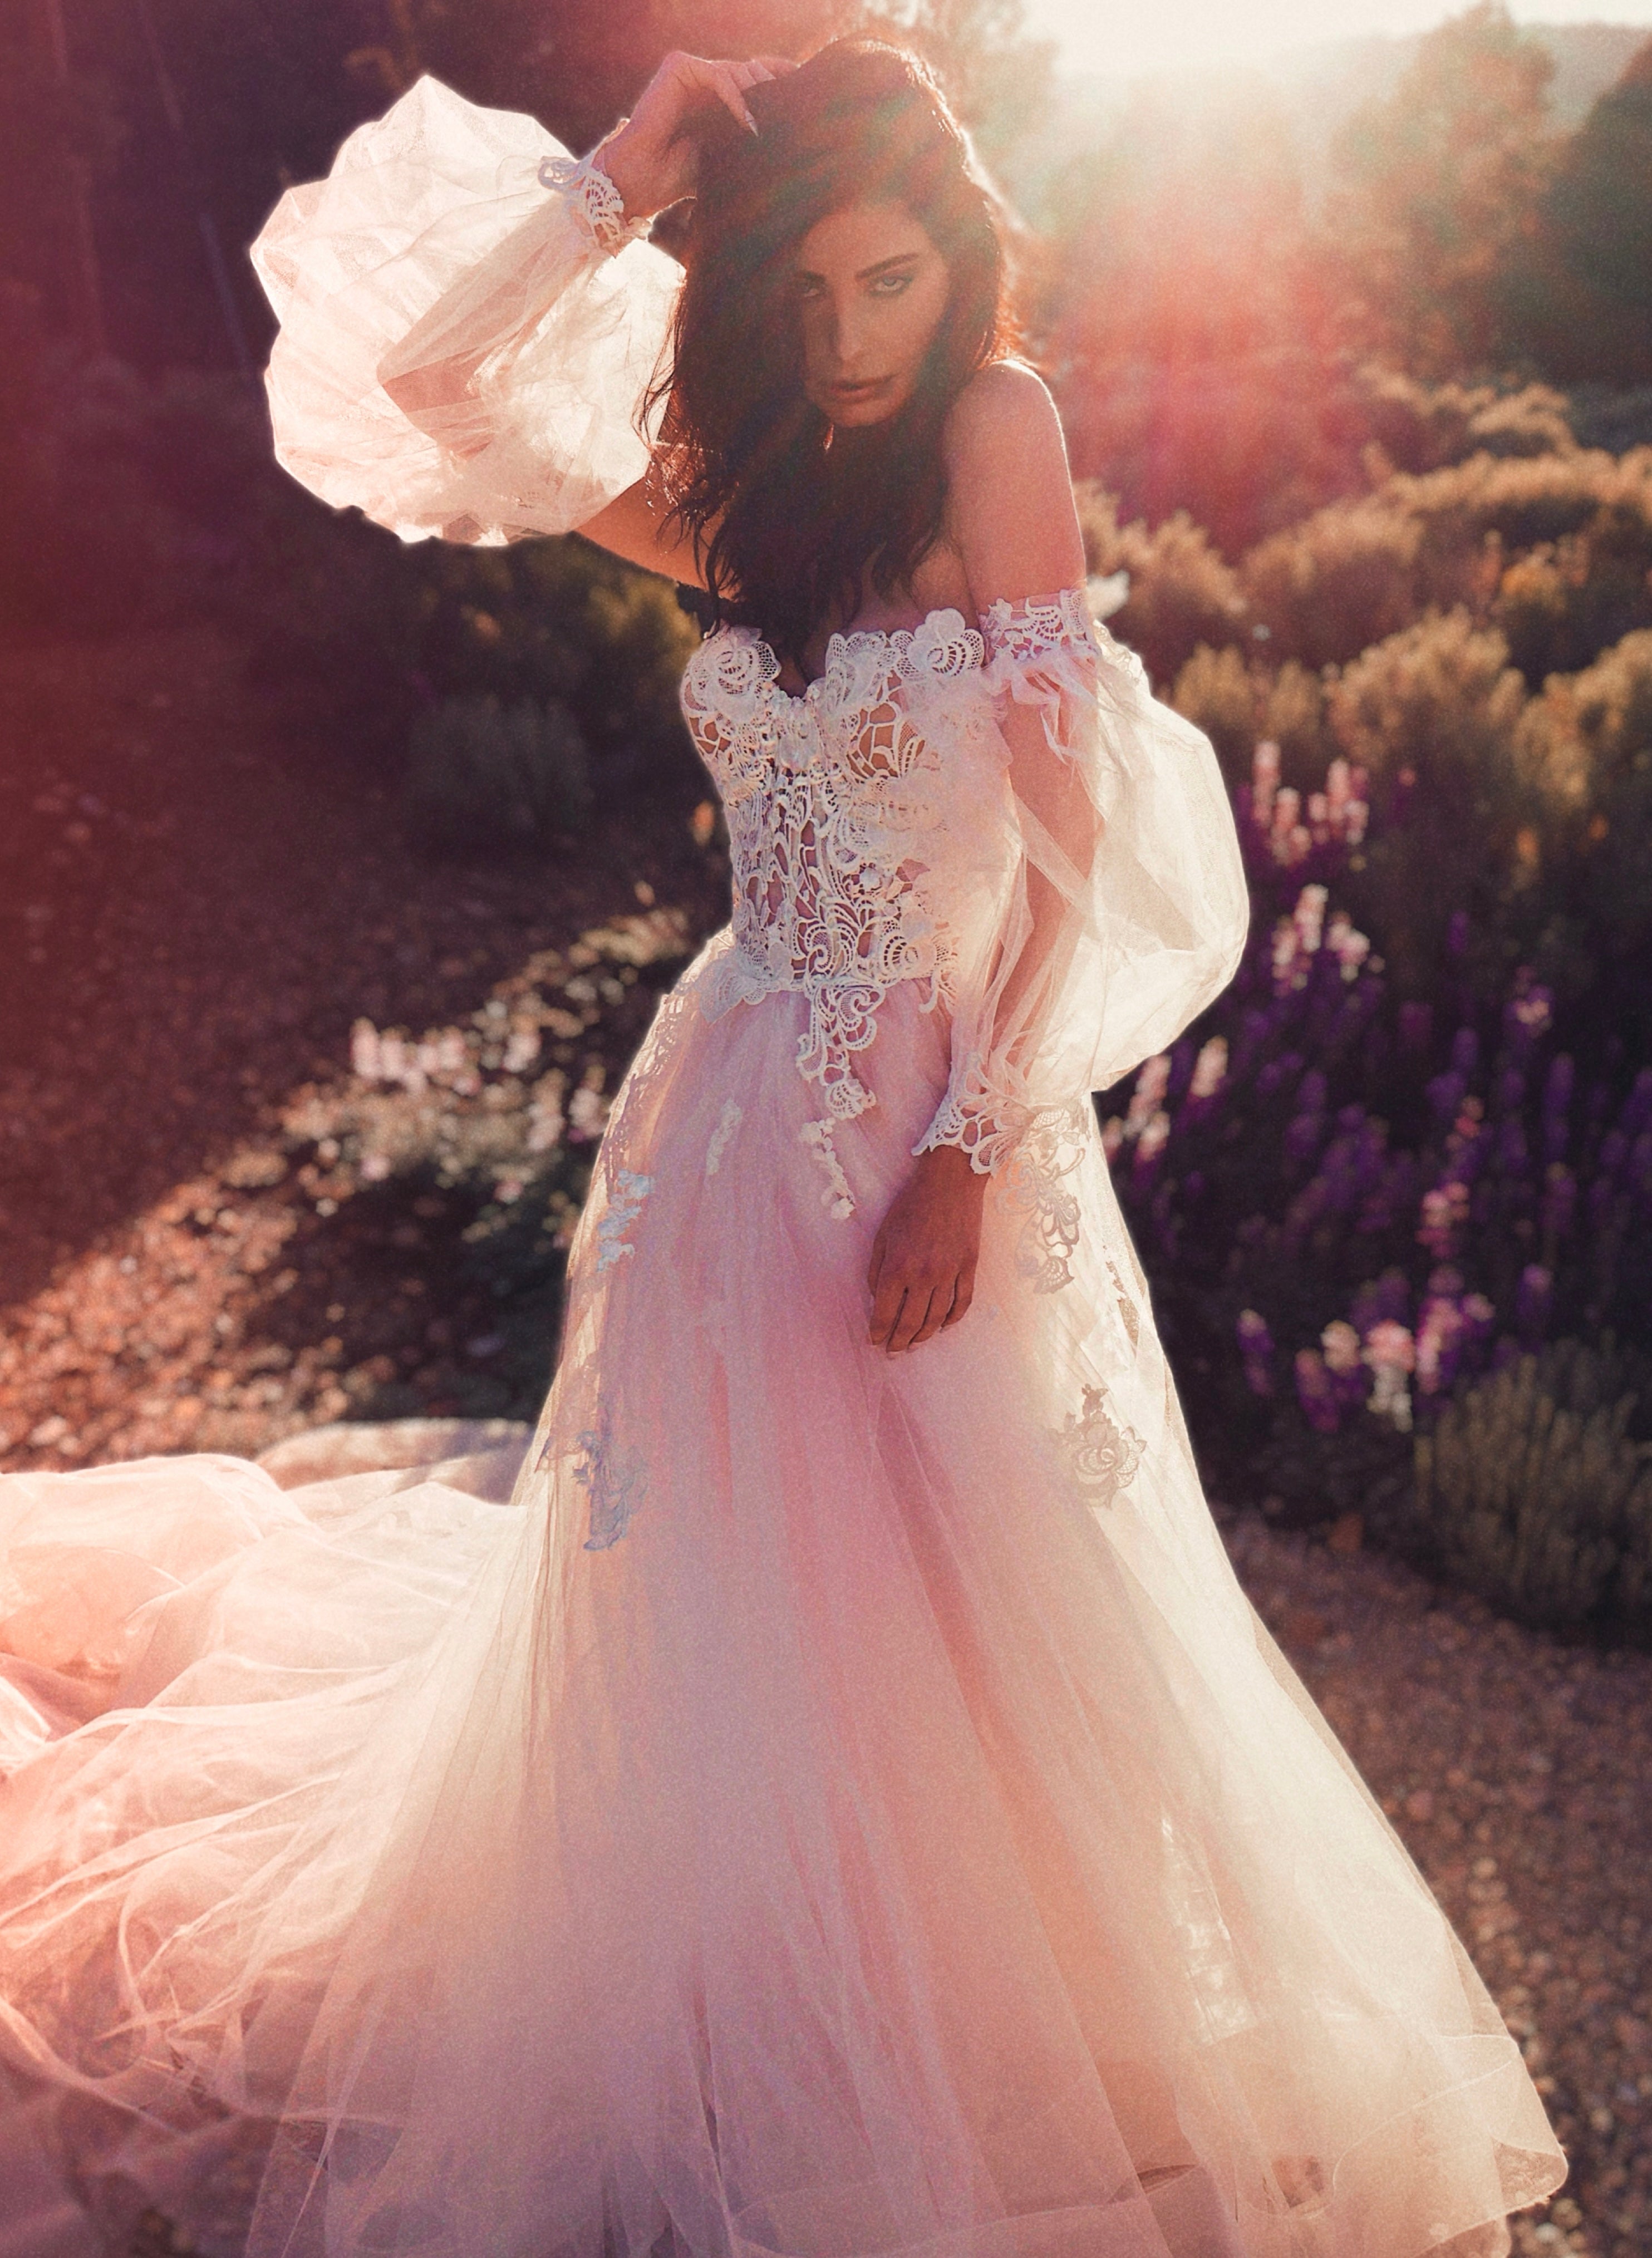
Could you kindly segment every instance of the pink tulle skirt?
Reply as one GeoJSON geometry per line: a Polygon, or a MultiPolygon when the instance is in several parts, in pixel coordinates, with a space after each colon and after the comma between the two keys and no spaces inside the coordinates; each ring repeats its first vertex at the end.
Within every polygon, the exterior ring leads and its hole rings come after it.
{"type": "Polygon", "coordinates": [[[720,940],[668,999],[617,1105],[574,1250],[562,1368],[508,1503],[441,1467],[280,1488],[250,1464],[198,1456],[0,1480],[0,2258],[71,2258],[124,2247],[146,2205],[176,2219],[202,2257],[727,2258],[1410,2258],[1449,2242],[1481,2258],[1508,2249],[1505,2215],[1556,2187],[1566,2167],[1513,2038],[1415,1867],[1238,1587],[1202,1495],[1142,1282],[1093,1136],[989,1191],[976,1306],[931,1345],[892,1359],[867,1343],[869,1246],[947,1076],[946,1029],[897,988],[857,1067],[877,1104],[837,1122],[797,1065],[805,1006],[786,992],[717,1009],[720,940]]]}

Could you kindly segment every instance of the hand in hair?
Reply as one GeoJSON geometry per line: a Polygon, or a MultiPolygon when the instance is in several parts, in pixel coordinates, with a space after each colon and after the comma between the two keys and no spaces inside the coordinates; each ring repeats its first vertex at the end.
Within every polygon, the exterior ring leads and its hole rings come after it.
{"type": "Polygon", "coordinates": [[[784,57],[767,56],[741,60],[707,60],[677,50],[667,55],[643,91],[629,120],[601,146],[599,162],[620,195],[628,217],[645,218],[695,193],[699,158],[692,129],[694,116],[709,101],[723,102],[740,124],[755,132],[758,128],[744,99],[747,90],[798,67],[784,57]]]}

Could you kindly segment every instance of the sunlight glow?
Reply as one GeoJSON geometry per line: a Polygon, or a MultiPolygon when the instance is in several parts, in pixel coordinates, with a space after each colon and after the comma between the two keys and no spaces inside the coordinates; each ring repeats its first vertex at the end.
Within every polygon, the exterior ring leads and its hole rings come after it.
{"type": "MultiPolygon", "coordinates": [[[[1032,35],[1057,41],[1063,70],[1117,78],[1258,60],[1280,53],[1364,36],[1403,37],[1427,30],[1460,11],[1438,0],[1159,0],[1151,10],[1114,0],[1026,0],[1026,24],[1032,35]]],[[[1652,28],[1652,0],[1517,0],[1512,11],[1520,22],[1646,24],[1652,28]]]]}

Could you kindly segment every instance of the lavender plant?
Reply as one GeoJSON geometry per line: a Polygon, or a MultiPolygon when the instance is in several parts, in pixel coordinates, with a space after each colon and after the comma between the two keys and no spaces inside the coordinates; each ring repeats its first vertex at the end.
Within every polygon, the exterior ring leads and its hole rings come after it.
{"type": "MultiPolygon", "coordinates": [[[[1533,1620],[1639,1622],[1629,1506],[1599,1526],[1582,1513],[1580,1489],[1549,1480],[1557,1444],[1511,1455],[1510,1421],[1554,1435],[1555,1366],[1521,1381],[1507,1377],[1556,1341],[1648,1340],[1645,1280],[1652,1260],[1652,1069],[1632,1069],[1620,1040],[1578,1020],[1572,1040],[1552,987],[1520,964],[1488,998],[1467,912],[1449,915],[1430,998],[1395,995],[1383,955],[1335,898],[1369,852],[1369,781],[1361,767],[1334,760],[1319,793],[1282,788],[1278,746],[1264,741],[1237,801],[1257,916],[1243,968],[1229,994],[1172,1052],[1147,1062],[1103,1130],[1212,1475],[1232,1489],[1274,1497],[1296,1519],[1357,1511],[1374,1534],[1468,1580],[1533,1620]],[[1495,1427],[1505,1459],[1528,1470],[1494,1512],[1462,1470],[1495,1427]]],[[[1638,1380],[1609,1411],[1573,1412],[1587,1464],[1618,1469],[1599,1495],[1638,1497],[1643,1415],[1638,1380]]]]}

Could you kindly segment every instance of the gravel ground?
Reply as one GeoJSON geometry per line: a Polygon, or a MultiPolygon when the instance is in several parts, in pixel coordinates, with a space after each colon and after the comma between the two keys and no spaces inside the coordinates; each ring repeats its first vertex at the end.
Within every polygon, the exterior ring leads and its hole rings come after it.
{"type": "MultiPolygon", "coordinates": [[[[417,1030],[468,1014],[528,955],[656,896],[703,930],[723,915],[724,872],[682,827],[642,842],[618,820],[554,867],[443,870],[401,843],[387,790],[345,771],[242,690],[237,651],[198,633],[0,656],[0,1466],[67,1466],[188,1447],[255,1452],[287,1433],[390,1403],[401,1412],[528,1413],[464,1346],[484,1317],[454,1302],[451,1220],[436,1212],[337,1212],[279,1156],[275,1125],[297,1090],[343,1077],[355,1016],[417,1030]]],[[[1599,2258],[1652,2258],[1652,1657],[1572,1648],[1521,1630],[1339,1536],[1281,1534],[1258,1515],[1221,1513],[1244,1583],[1407,1842],[1523,2044],[1573,2167],[1561,2196],[1514,2224],[1521,2258],[1568,2248],[1599,2258]]],[[[174,2247],[160,2222],[145,2253],[174,2247]]]]}
{"type": "Polygon", "coordinates": [[[1389,1559],[1333,1548],[1322,1534],[1279,1533],[1254,1512],[1223,1517],[1228,1545],[1247,1590],[1415,1857],[1518,2038],[1572,2167],[1567,2185],[1550,2203],[1516,2219],[1515,2248],[1525,2258],[1569,2248],[1600,2258],[1647,2258],[1652,2252],[1652,1655],[1573,1647],[1500,1620],[1474,1597],[1442,1590],[1389,1559]]]}
{"type": "MultiPolygon", "coordinates": [[[[0,652],[0,1468],[65,1466],[189,1447],[251,1452],[294,1429],[349,1415],[532,1413],[544,1369],[513,1370],[470,1348],[497,1338],[496,1314],[457,1259],[464,1202],[392,1196],[340,1204],[314,1167],[290,1165],[280,1121],[308,1091],[344,1083],[355,1019],[420,1032],[467,1018],[539,950],[564,948],[585,928],[659,898],[680,908],[691,935],[727,915],[727,865],[695,843],[683,817],[641,827],[619,810],[562,856],[538,863],[436,864],[404,843],[389,786],[348,767],[242,687],[240,653],[210,633],[133,636],[103,645],[0,652]]],[[[635,1040],[635,1012],[608,1016],[573,1064],[635,1040]]]]}

